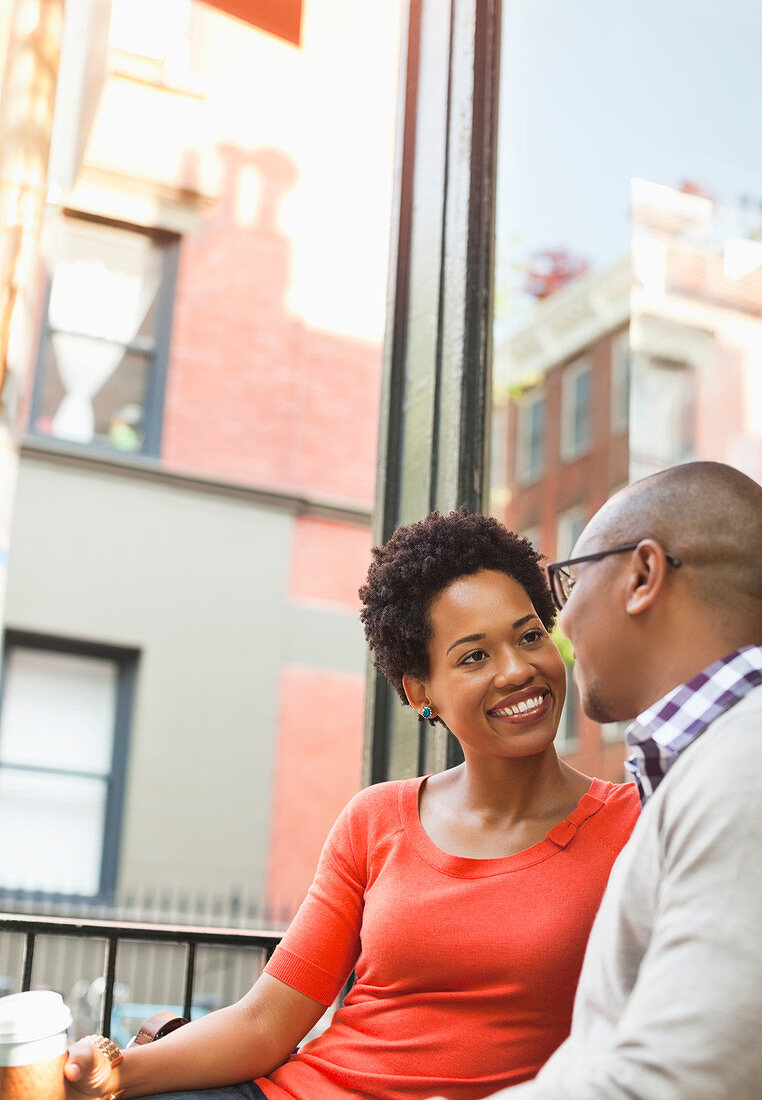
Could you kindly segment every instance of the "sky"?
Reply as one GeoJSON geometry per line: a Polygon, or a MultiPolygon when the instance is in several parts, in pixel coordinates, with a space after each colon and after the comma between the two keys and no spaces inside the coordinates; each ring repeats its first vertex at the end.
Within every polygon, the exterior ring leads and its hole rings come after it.
{"type": "Polygon", "coordinates": [[[758,60],[762,34],[762,4],[754,0],[505,0],[498,138],[497,263],[498,286],[519,285],[523,278],[518,268],[532,252],[561,247],[601,268],[627,254],[630,243],[630,181],[635,176],[678,187],[687,179],[728,205],[749,199],[749,219],[762,222],[762,66],[758,60]]]}

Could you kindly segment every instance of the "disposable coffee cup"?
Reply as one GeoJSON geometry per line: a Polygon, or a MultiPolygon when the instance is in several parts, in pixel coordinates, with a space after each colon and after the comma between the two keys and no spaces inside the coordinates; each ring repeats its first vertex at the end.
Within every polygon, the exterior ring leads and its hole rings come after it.
{"type": "Polygon", "coordinates": [[[72,1021],[72,1017],[60,994],[50,991],[31,991],[0,998],[0,1100],[65,1100],[65,1083],[63,1071],[67,1054],[67,1029],[72,1021]]]}

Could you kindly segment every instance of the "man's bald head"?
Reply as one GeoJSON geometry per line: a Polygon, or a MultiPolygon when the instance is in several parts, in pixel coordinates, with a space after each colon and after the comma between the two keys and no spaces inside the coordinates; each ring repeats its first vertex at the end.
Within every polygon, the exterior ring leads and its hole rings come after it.
{"type": "Polygon", "coordinates": [[[737,649],[762,643],[762,487],[732,467],[712,462],[697,462],[673,467],[632,484],[611,498],[590,521],[574,548],[573,558],[634,544],[638,547],[626,553],[610,554],[573,566],[574,589],[558,620],[561,628],[571,641],[576,655],[575,677],[585,711],[598,721],[630,720],[672,689],[737,649]]]}
{"type": "Polygon", "coordinates": [[[611,498],[589,523],[578,544],[578,553],[652,537],[683,562],[683,576],[697,598],[710,605],[724,608],[725,613],[757,616],[762,623],[762,486],[733,467],[718,462],[694,462],[669,468],[630,485],[611,498]]]}

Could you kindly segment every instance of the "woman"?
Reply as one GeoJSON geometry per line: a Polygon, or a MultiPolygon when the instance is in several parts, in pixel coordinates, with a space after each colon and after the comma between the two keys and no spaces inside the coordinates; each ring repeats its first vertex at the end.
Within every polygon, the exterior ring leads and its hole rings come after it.
{"type": "Polygon", "coordinates": [[[264,973],[242,1001],[184,1027],[157,1043],[127,1051],[102,1092],[92,1081],[93,1049],[81,1043],[67,1066],[68,1096],[107,1096],[122,1087],[124,1097],[202,1089],[238,1081],[248,1083],[203,1094],[213,1098],[328,1100],[369,1097],[387,1100],[443,1094],[450,1100],[473,1100],[532,1077],[569,1031],[573,997],[588,934],[615,857],[635,824],[639,802],[634,788],[589,779],[558,759],[553,746],[565,696],[565,665],[549,634],[555,614],[539,555],[527,541],[509,532],[495,520],[461,510],[444,517],[435,512],[421,522],[398,529],[385,547],[377,549],[361,594],[364,629],[377,666],[425,722],[445,724],[462,745],[464,763],[442,774],[370,786],[348,804],[327,839],[312,888],[264,973]],[[355,970],[355,984],[325,1033],[291,1054],[355,970]]]}

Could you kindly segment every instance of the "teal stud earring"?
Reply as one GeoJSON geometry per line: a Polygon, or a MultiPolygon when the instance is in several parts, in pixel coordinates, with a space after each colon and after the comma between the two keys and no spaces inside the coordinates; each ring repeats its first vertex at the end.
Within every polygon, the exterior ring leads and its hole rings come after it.
{"type": "Polygon", "coordinates": [[[421,716],[425,719],[430,719],[433,713],[430,706],[427,705],[422,708],[421,712],[421,716]]]}

